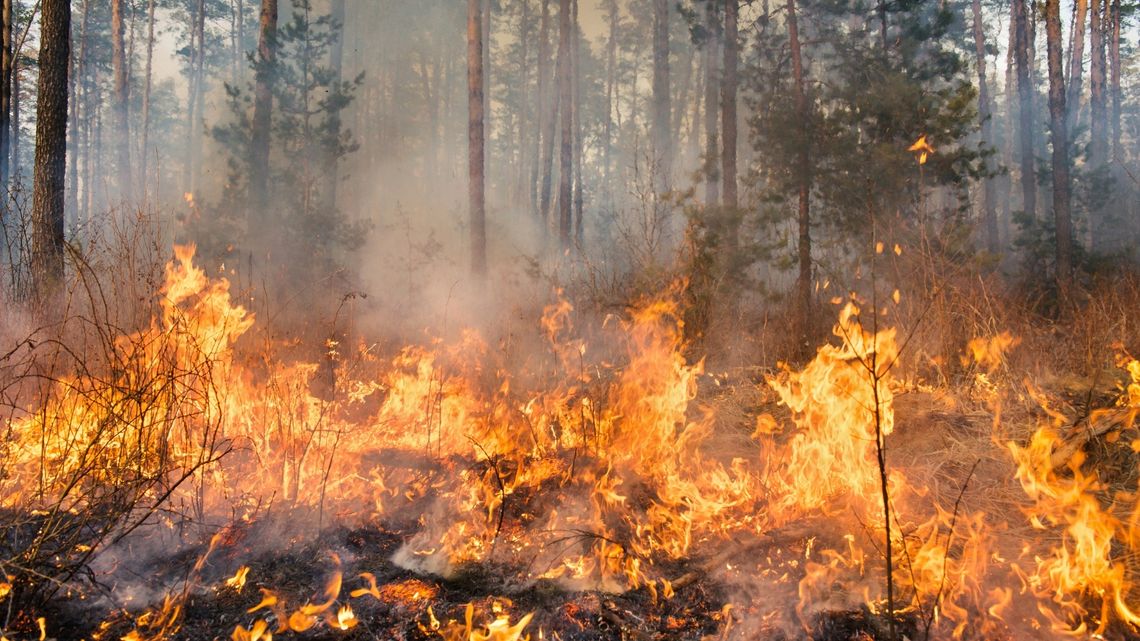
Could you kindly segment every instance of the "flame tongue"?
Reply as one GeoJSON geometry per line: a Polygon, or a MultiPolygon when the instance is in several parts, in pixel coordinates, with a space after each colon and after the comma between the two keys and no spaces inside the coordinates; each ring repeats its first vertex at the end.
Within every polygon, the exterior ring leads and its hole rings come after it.
{"type": "MultiPolygon", "coordinates": [[[[1028,521],[1040,529],[1012,551],[997,540],[1005,524],[969,508],[969,472],[955,500],[926,491],[937,470],[890,468],[886,483],[894,534],[884,542],[885,519],[876,457],[880,448],[895,448],[895,370],[900,353],[894,328],[863,325],[882,316],[845,305],[834,331],[836,339],[800,371],[786,367],[766,381],[791,414],[791,424],[763,414],[751,441],[719,420],[713,403],[698,387],[722,382],[686,357],[677,291],[644,303],[619,322],[607,322],[586,341],[574,326],[576,311],[564,298],[547,307],[541,326],[546,345],[523,356],[491,346],[476,332],[405,347],[384,359],[374,348],[331,339],[320,362],[279,362],[272,343],[256,368],[234,355],[255,319],[231,300],[228,281],[210,278],[192,262],[193,247],[177,247],[162,289],[161,315],[143,330],[115,338],[113,375],[70,376],[53,387],[43,403],[12,420],[0,484],[0,507],[44,516],[75,513],[101,504],[110,488],[138,488],[143,499],[168,491],[171,502],[243,517],[272,502],[330,512],[366,505],[377,518],[419,516],[420,526],[395,555],[400,565],[447,576],[467,564],[491,562],[521,584],[549,578],[568,588],[619,591],[643,588],[658,605],[675,593],[662,562],[691,558],[743,535],[773,534],[800,520],[812,525],[812,535],[758,559],[733,559],[723,564],[729,573],[768,575],[798,592],[803,625],[842,587],[871,612],[883,612],[881,560],[887,550],[906,567],[896,574],[898,611],[926,617],[955,636],[966,635],[972,617],[1021,618],[1065,632],[1104,631],[1114,622],[1138,627],[1135,580],[1140,534],[1140,505],[1130,493],[1106,497],[1108,484],[1082,457],[1079,442],[1059,438],[1068,418],[1042,403],[1054,424],[1042,426],[1024,445],[1011,443],[1000,452],[1025,496],[1028,521]],[[1042,614],[1023,615],[1021,581],[1042,614]],[[167,486],[173,469],[185,484],[167,486]]],[[[350,599],[369,598],[422,612],[439,590],[417,580],[380,586],[372,574],[344,597],[340,560],[316,602],[287,605],[281,590],[264,588],[250,620],[233,630],[234,641],[259,641],[320,626],[346,631],[359,623],[350,599]]],[[[502,611],[480,623],[470,605],[462,622],[421,622],[426,634],[477,641],[523,639],[531,614],[514,620],[502,611]]],[[[1015,339],[1007,333],[965,345],[978,387],[996,405],[1015,339]]],[[[1140,364],[1129,358],[1120,364],[1132,377],[1117,406],[1091,412],[1088,423],[1112,421],[1106,439],[1129,434],[1140,408],[1140,364]]],[[[182,601],[174,598],[140,619],[134,638],[178,627],[182,601]]],[[[223,584],[241,593],[250,570],[244,565],[223,584]]],[[[0,585],[0,602],[19,584],[7,575],[0,585]]],[[[933,152],[923,138],[911,150],[933,152]]]]}

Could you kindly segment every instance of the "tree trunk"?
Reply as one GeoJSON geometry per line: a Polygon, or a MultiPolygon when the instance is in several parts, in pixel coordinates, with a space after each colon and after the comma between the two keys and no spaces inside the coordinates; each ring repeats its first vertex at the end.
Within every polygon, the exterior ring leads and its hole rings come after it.
{"type": "MultiPolygon", "coordinates": [[[[329,111],[329,148],[324,165],[325,174],[324,181],[326,186],[322,206],[325,211],[334,212],[337,206],[337,193],[339,185],[339,149],[342,126],[341,110],[337,108],[329,111]]],[[[337,36],[330,49],[329,55],[332,74],[332,86],[339,87],[342,81],[342,77],[346,8],[345,0],[331,0],[331,17],[337,36]]]]}
{"type": "Polygon", "coordinates": [[[1079,116],[1083,77],[1084,33],[1088,7],[1088,0],[1076,0],[1074,8],[1073,31],[1072,29],[1068,79],[1069,81],[1066,100],[1066,121],[1070,135],[1073,135],[1079,116]]]}
{"type": "MultiPolygon", "coordinates": [[[[725,0],[724,57],[724,66],[722,84],[722,94],[721,115],[723,133],[722,172],[724,204],[733,210],[739,206],[737,188],[737,91],[738,79],[737,75],[738,57],[738,0],[725,0]]],[[[734,229],[732,241],[736,241],[734,229]]]]}
{"type": "Polygon", "coordinates": [[[244,77],[243,70],[245,67],[245,60],[246,58],[244,48],[245,35],[244,26],[244,0],[237,0],[236,17],[237,47],[235,63],[235,81],[239,81],[244,77]]]}
{"type": "Polygon", "coordinates": [[[1090,108],[1088,165],[1092,175],[1094,196],[1090,214],[1091,250],[1110,249],[1104,246],[1111,235],[1110,224],[1106,219],[1108,211],[1106,200],[1100,196],[1106,193],[1105,172],[1108,156],[1106,80],[1106,59],[1104,29],[1104,13],[1107,0],[1090,0],[1090,108]]]}
{"type": "Polygon", "coordinates": [[[78,36],[74,33],[74,22],[71,26],[73,31],[71,39],[72,43],[79,40],[79,50],[77,56],[73,45],[69,81],[69,141],[67,162],[68,186],[66,193],[65,213],[66,221],[74,231],[79,225],[79,151],[82,140],[79,113],[80,107],[79,100],[80,78],[86,63],[86,33],[90,2],[83,4],[83,19],[78,36]]]}
{"type": "Polygon", "coordinates": [[[205,0],[199,0],[196,26],[198,34],[198,49],[194,71],[195,77],[194,83],[196,104],[193,110],[194,118],[192,124],[192,130],[193,134],[189,142],[191,146],[191,164],[190,187],[189,191],[193,192],[199,189],[200,181],[203,142],[205,137],[202,130],[204,123],[205,113],[206,77],[204,73],[204,65],[206,56],[205,43],[205,26],[207,7],[205,0]]]}
{"type": "Polygon", "coordinates": [[[33,263],[39,292],[46,293],[62,280],[63,272],[65,183],[69,60],[70,54],[70,0],[42,0],[41,8],[40,69],[38,86],[32,222],[33,226],[33,263]]]}
{"type": "Polygon", "coordinates": [[[718,70],[717,66],[718,54],[718,20],[715,1],[706,3],[706,23],[708,39],[705,43],[704,54],[705,93],[704,98],[704,112],[705,146],[704,163],[705,185],[705,206],[714,207],[719,204],[719,179],[718,172],[719,140],[718,136],[719,94],[718,70]]]}
{"type": "Polygon", "coordinates": [[[1106,115],[1107,111],[1106,88],[1106,18],[1105,14],[1109,0],[1091,0],[1089,25],[1090,55],[1090,157],[1094,163],[1099,159],[1103,161],[1107,153],[1106,115]]]}
{"type": "MultiPolygon", "coordinates": [[[[85,218],[90,218],[95,205],[96,182],[95,178],[96,154],[96,127],[98,99],[98,85],[96,81],[98,66],[92,64],[84,66],[84,76],[79,80],[83,96],[81,134],[81,141],[84,192],[82,202],[82,213],[85,218]]],[[[91,44],[89,28],[89,0],[85,5],[84,19],[85,45],[89,50],[91,44]]]]}
{"type": "Polygon", "coordinates": [[[1053,201],[1056,236],[1056,280],[1062,305],[1066,305],[1072,274],[1072,246],[1071,197],[1068,145],[1068,129],[1066,121],[1065,90],[1062,66],[1062,41],[1059,0],[1046,0],[1045,9],[1049,86],[1049,105],[1052,140],[1052,173],[1053,201]]]}
{"type": "Polygon", "coordinates": [[[182,191],[191,193],[193,188],[194,142],[197,118],[196,110],[198,102],[197,95],[200,90],[198,85],[197,58],[205,49],[197,45],[198,33],[198,16],[204,12],[204,0],[194,0],[194,9],[191,16],[189,52],[189,59],[187,83],[187,103],[185,128],[186,134],[185,160],[182,170],[182,191]]]}
{"type": "Polygon", "coordinates": [[[796,168],[798,187],[798,273],[796,287],[796,322],[798,331],[799,349],[803,355],[809,353],[811,341],[810,330],[812,299],[812,259],[810,213],[810,194],[812,185],[810,143],[811,138],[808,107],[795,0],[787,0],[787,25],[792,65],[794,98],[800,132],[796,168]]]}
{"type": "Polygon", "coordinates": [[[582,247],[584,230],[583,212],[584,202],[583,195],[582,160],[583,146],[581,116],[581,70],[579,20],[579,0],[572,0],[571,69],[572,90],[573,138],[574,145],[572,165],[574,169],[573,208],[574,236],[578,245],[582,247]]]}
{"type": "Polygon", "coordinates": [[[530,102],[530,77],[529,56],[531,20],[530,11],[530,0],[521,0],[521,8],[519,35],[520,42],[519,67],[521,72],[517,135],[517,175],[513,177],[515,184],[515,202],[520,207],[529,202],[530,189],[526,186],[531,164],[528,156],[531,121],[530,102]]]}
{"type": "Polygon", "coordinates": [[[1107,135],[1106,60],[1103,13],[1108,0],[1092,0],[1090,10],[1090,133],[1089,159],[1091,168],[1095,171],[1106,162],[1108,145],[1107,135]]]}
{"type": "Polygon", "coordinates": [[[5,200],[0,207],[0,213],[6,212],[8,206],[7,201],[10,185],[10,159],[12,127],[12,89],[13,43],[12,35],[13,19],[13,0],[2,0],[0,7],[0,58],[0,191],[0,196],[5,200]]]}
{"type": "Polygon", "coordinates": [[[682,78],[682,84],[686,85],[685,96],[689,94],[688,84],[694,85],[692,92],[694,97],[691,101],[687,99],[678,105],[685,105],[689,112],[687,121],[688,125],[685,137],[687,143],[684,158],[685,162],[700,166],[701,160],[700,141],[703,124],[701,117],[705,78],[703,56],[694,48],[693,53],[685,66],[686,71],[682,78]]]}
{"type": "Polygon", "coordinates": [[[1018,99],[1016,89],[1015,53],[1017,39],[1014,16],[1016,12],[1011,1],[1011,11],[1007,39],[1004,80],[1005,95],[1004,125],[1001,131],[1001,165],[1007,169],[997,179],[999,190],[999,243],[1007,247],[1012,237],[1011,233],[1013,189],[1012,171],[1015,159],[1014,151],[1017,126],[1018,99]]]}
{"type": "Polygon", "coordinates": [[[530,180],[531,205],[542,230],[545,230],[546,213],[546,203],[542,200],[540,182],[545,180],[545,147],[543,143],[546,135],[548,114],[547,95],[548,70],[550,55],[549,30],[549,8],[550,0],[542,0],[540,22],[538,49],[536,95],[537,126],[534,136],[533,162],[530,180]]]}
{"type": "Polygon", "coordinates": [[[231,42],[231,82],[235,87],[239,82],[241,77],[242,57],[242,18],[241,13],[243,9],[241,1],[230,0],[231,20],[231,32],[230,36],[231,42]]]}
{"type": "MultiPolygon", "coordinates": [[[[992,142],[991,103],[988,85],[984,25],[982,18],[981,0],[972,0],[973,25],[978,79],[978,113],[981,124],[982,141],[987,144],[992,142]]],[[[989,251],[995,253],[999,251],[998,225],[997,223],[995,186],[993,179],[987,176],[983,180],[983,207],[982,216],[986,246],[989,251]]],[[[990,171],[987,165],[986,172],[990,171]]]]}
{"type": "MultiPolygon", "coordinates": [[[[482,89],[484,121],[484,141],[492,140],[493,113],[490,106],[491,84],[490,86],[492,7],[491,0],[482,0],[481,12],[482,46],[482,72],[483,84],[482,89]]],[[[491,154],[491,148],[485,145],[485,165],[496,166],[492,163],[488,162],[491,154]]],[[[492,185],[496,184],[492,179],[492,185]]]]}
{"type": "MultiPolygon", "coordinates": [[[[10,179],[22,179],[22,171],[20,150],[21,142],[21,110],[22,106],[21,95],[21,80],[22,66],[20,62],[20,51],[14,51],[12,59],[11,82],[11,142],[10,179]]],[[[13,15],[14,25],[18,24],[18,17],[13,15]]]]}
{"type": "Polygon", "coordinates": [[[268,214],[268,189],[271,117],[273,102],[272,88],[276,74],[278,0],[261,0],[259,41],[255,80],[254,112],[252,124],[250,158],[250,234],[260,230],[260,224],[268,214]]]}
{"type": "Polygon", "coordinates": [[[1110,84],[1111,104],[1112,155],[1114,164],[1119,168],[1124,162],[1124,154],[1121,125],[1122,104],[1120,47],[1121,41],[1121,0],[1111,0],[1109,29],[1111,33],[1109,45],[1110,84]]]}
{"type": "Polygon", "coordinates": [[[155,14],[156,0],[149,0],[147,12],[148,27],[146,57],[144,76],[141,124],[142,128],[140,154],[139,158],[141,192],[145,200],[148,194],[149,176],[148,166],[151,100],[153,76],[153,58],[155,39],[155,14]]]}
{"type": "Polygon", "coordinates": [[[130,157],[129,90],[127,67],[128,63],[124,39],[125,26],[124,19],[124,0],[111,0],[112,23],[111,27],[112,45],[113,95],[114,129],[119,198],[127,202],[133,199],[133,184],[130,157]]]}
{"type": "Polygon", "coordinates": [[[617,66],[617,35],[619,19],[619,11],[617,0],[607,0],[605,7],[609,29],[607,42],[606,65],[606,114],[604,122],[602,161],[604,204],[607,210],[612,210],[614,203],[612,180],[615,97],[617,66]]]}
{"type": "Polygon", "coordinates": [[[671,144],[672,134],[671,127],[669,41],[669,28],[670,0],[654,0],[653,33],[653,77],[652,81],[653,121],[652,127],[653,143],[653,171],[656,178],[655,186],[659,192],[668,191],[671,185],[671,144]]]}
{"type": "MultiPolygon", "coordinates": [[[[542,151],[541,170],[542,171],[540,201],[540,221],[544,236],[549,226],[553,184],[553,161],[557,119],[560,108],[557,87],[547,86],[548,105],[542,140],[543,147],[542,151]]],[[[548,78],[554,79],[553,69],[548,69],[548,78]]],[[[552,81],[547,84],[552,85],[558,84],[552,81]]]]}
{"type": "Polygon", "coordinates": [[[1036,220],[1036,191],[1034,131],[1034,118],[1032,104],[1032,93],[1034,89],[1032,84],[1029,51],[1030,43],[1027,11],[1024,0],[1013,0],[1012,4],[1014,15],[1016,35],[1015,58],[1019,99],[1020,165],[1023,202],[1023,210],[1030,220],[1036,220]]]}
{"type": "Polygon", "coordinates": [[[558,66],[559,101],[562,106],[560,117],[560,128],[559,219],[559,236],[560,248],[564,251],[568,251],[571,245],[572,215],[573,136],[573,116],[570,49],[571,31],[571,13],[570,0],[560,0],[558,66]]]}
{"type": "Polygon", "coordinates": [[[471,227],[471,271],[478,279],[486,276],[486,262],[484,146],[483,44],[482,13],[481,0],[468,0],[467,41],[468,108],[469,114],[468,123],[469,223],[471,227]]]}

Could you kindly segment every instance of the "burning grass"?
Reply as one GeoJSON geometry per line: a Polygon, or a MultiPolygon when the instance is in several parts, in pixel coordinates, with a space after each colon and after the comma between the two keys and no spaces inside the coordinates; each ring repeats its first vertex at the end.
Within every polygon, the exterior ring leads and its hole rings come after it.
{"type": "Polygon", "coordinates": [[[1,629],[14,638],[37,635],[40,615],[53,637],[114,639],[427,638],[461,639],[728,638],[1022,638],[1043,634],[1133,635],[1138,625],[1140,514],[1135,491],[1140,365],[1120,350],[1121,388],[1094,411],[1074,412],[1061,395],[1012,379],[1007,358],[1017,339],[999,332],[962,345],[964,381],[953,394],[900,375],[904,347],[885,310],[847,299],[829,343],[805,367],[711,373],[687,355],[677,293],[645,301],[624,316],[591,326],[560,296],[542,314],[540,339],[514,351],[474,330],[389,350],[337,337],[315,359],[282,359],[278,344],[249,345],[259,319],[234,302],[225,279],[207,277],[184,246],[166,269],[158,313],[140,330],[98,333],[106,359],[95,361],[62,339],[9,353],[11,401],[0,478],[0,505],[9,517],[0,551],[1,595],[11,614],[1,629]],[[42,375],[45,353],[61,363],[42,375]]]}

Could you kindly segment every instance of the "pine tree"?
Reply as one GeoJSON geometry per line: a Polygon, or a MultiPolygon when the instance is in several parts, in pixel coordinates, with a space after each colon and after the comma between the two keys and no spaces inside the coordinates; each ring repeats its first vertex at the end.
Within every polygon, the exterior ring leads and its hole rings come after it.
{"type": "Polygon", "coordinates": [[[66,144],[70,42],[70,2],[66,0],[43,0],[41,6],[41,38],[39,62],[40,69],[36,113],[36,138],[33,195],[33,266],[35,270],[38,290],[42,293],[48,292],[58,284],[63,275],[64,231],[64,201],[66,158],[66,144]]]}

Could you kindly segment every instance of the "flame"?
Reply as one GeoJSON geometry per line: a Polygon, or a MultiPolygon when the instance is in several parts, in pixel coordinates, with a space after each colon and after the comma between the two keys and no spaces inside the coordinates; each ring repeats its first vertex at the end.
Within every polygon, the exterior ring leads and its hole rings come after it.
{"type": "Polygon", "coordinates": [[[976,337],[968,342],[966,350],[967,354],[962,357],[962,365],[967,366],[972,362],[978,364],[991,374],[1005,363],[1005,356],[1010,350],[1021,342],[1020,338],[1013,336],[1007,331],[992,337],[976,337]]]}
{"type": "Polygon", "coordinates": [[[269,631],[267,622],[263,620],[257,620],[249,630],[240,625],[237,626],[231,636],[232,641],[272,641],[274,635],[269,631]]]}
{"type": "Polygon", "coordinates": [[[235,575],[225,580],[224,584],[229,587],[233,588],[236,592],[240,593],[245,585],[250,568],[247,566],[242,566],[236,571],[235,575]]]}
{"type": "Polygon", "coordinates": [[[918,165],[924,165],[927,161],[929,154],[933,154],[935,151],[927,141],[927,136],[924,134],[910,146],[906,151],[918,153],[918,165]]]}
{"type": "MultiPolygon", "coordinates": [[[[640,303],[621,320],[578,329],[575,307],[561,296],[544,310],[540,346],[524,357],[506,353],[472,329],[450,339],[431,338],[387,354],[340,338],[325,343],[324,362],[283,361],[268,353],[253,367],[239,348],[256,319],[231,299],[230,284],[195,267],[190,246],[175,248],[154,320],[141,330],[114,337],[114,375],[77,374],[60,379],[42,402],[13,420],[0,489],[0,509],[37,510],[80,511],[98,504],[98,488],[119,488],[175,470],[188,470],[187,486],[170,489],[176,500],[247,518],[260,502],[332,509],[368,507],[365,517],[418,514],[421,526],[393,557],[403,567],[450,576],[469,563],[493,562],[523,583],[549,578],[567,588],[616,592],[640,588],[658,605],[682,589],[665,574],[671,561],[810,518],[833,525],[804,543],[804,551],[755,565],[758,573],[799,596],[796,611],[804,625],[842,588],[874,613],[884,611],[882,556],[887,550],[898,560],[896,606],[907,615],[929,615],[944,635],[965,638],[989,624],[970,620],[1015,618],[1018,578],[1050,627],[1059,632],[1103,631],[1113,622],[1138,627],[1134,562],[1140,546],[1140,504],[1130,492],[1108,496],[1108,486],[1060,434],[1066,417],[1032,386],[1026,388],[1053,420],[1023,445],[1005,445],[1028,503],[1026,520],[1041,530],[1020,556],[999,545],[1000,519],[926,493],[925,479],[890,467],[886,484],[893,515],[891,541],[882,540],[885,521],[876,455],[894,443],[898,333],[882,320],[884,312],[846,303],[834,328],[835,344],[823,345],[802,370],[784,366],[765,381],[790,413],[791,421],[758,415],[752,438],[720,428],[716,411],[697,394],[702,381],[721,382],[688,357],[678,289],[640,303]],[[328,375],[335,394],[314,392],[314,379],[328,375]]],[[[368,598],[415,608],[423,634],[464,641],[521,640],[532,614],[513,622],[501,605],[488,623],[476,623],[472,604],[461,621],[440,622],[431,610],[441,588],[415,578],[381,585],[366,572],[345,599],[339,558],[314,602],[287,603],[281,590],[261,588],[260,601],[246,612],[259,618],[233,628],[234,641],[258,641],[319,626],[346,631],[360,622],[347,599],[368,598]]],[[[1116,435],[1133,426],[1140,408],[1140,364],[1122,351],[1119,364],[1130,376],[1115,407],[1092,410],[1088,422],[1112,421],[1116,435]]],[[[186,594],[175,594],[137,619],[129,641],[165,639],[178,631],[186,594]]],[[[963,364],[975,363],[981,376],[1000,370],[1019,339],[1005,333],[969,341],[963,364]]],[[[752,558],[717,563],[729,572],[751,573],[752,558]]],[[[241,592],[250,569],[244,565],[223,584],[241,592]]],[[[0,583],[0,600],[10,595],[14,576],[0,583]]],[[[934,152],[922,137],[911,151],[934,152]]]]}
{"type": "Polygon", "coordinates": [[[1041,608],[1055,632],[1082,633],[1091,617],[1097,623],[1093,634],[1103,634],[1114,614],[1122,622],[1135,626],[1140,625],[1137,609],[1127,603],[1132,586],[1124,563],[1113,550],[1117,542],[1129,540],[1127,528],[1110,510],[1102,506],[1096,494],[1104,489],[1096,474],[1084,471],[1084,453],[1076,452],[1067,463],[1068,475],[1058,474],[1054,467],[1054,450],[1060,440],[1054,428],[1044,426],[1035,432],[1030,442],[1024,448],[1012,442],[1007,446],[1018,467],[1016,477],[1026,494],[1034,503],[1027,513],[1031,522],[1039,529],[1055,527],[1061,530],[1061,540],[1045,555],[1035,557],[1035,567],[1028,572],[1027,579],[1035,594],[1052,602],[1053,608],[1041,608]],[[1099,611],[1091,612],[1086,605],[1086,600],[1099,604],[1099,611]]]}
{"type": "Polygon", "coordinates": [[[533,613],[526,615],[514,624],[510,624],[510,617],[506,614],[498,614],[492,622],[478,627],[473,624],[474,606],[470,602],[465,609],[464,623],[460,623],[452,620],[441,626],[434,616],[430,615],[430,629],[435,632],[446,641],[529,641],[530,635],[522,636],[523,631],[533,618],[533,613]]]}
{"type": "Polygon", "coordinates": [[[330,627],[343,631],[348,630],[356,626],[359,622],[354,613],[350,605],[344,605],[339,608],[334,619],[331,615],[328,619],[328,623],[330,627]]]}
{"type": "Polygon", "coordinates": [[[833,333],[843,341],[840,346],[825,345],[819,349],[815,358],[800,373],[785,369],[781,375],[769,378],[768,382],[792,413],[798,429],[782,452],[773,458],[772,482],[776,495],[772,511],[773,525],[780,525],[811,511],[838,509],[837,497],[844,496],[857,501],[872,512],[878,509],[879,480],[874,459],[876,438],[890,436],[894,425],[890,371],[899,357],[893,327],[874,333],[863,327],[856,304],[848,303],[841,313],[833,333]]]}

